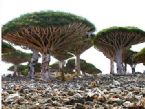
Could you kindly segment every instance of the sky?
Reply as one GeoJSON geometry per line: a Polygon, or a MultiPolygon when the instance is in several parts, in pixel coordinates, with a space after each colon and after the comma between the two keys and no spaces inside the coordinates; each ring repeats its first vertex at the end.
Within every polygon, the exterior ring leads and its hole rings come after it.
{"type": "MultiPolygon", "coordinates": [[[[97,32],[103,29],[114,26],[134,26],[139,28],[145,31],[145,16],[144,12],[145,8],[144,4],[144,0],[1,0],[0,7],[0,16],[1,14],[0,20],[0,24],[1,26],[8,22],[9,21],[22,15],[27,13],[43,11],[49,10],[58,11],[69,12],[86,18],[96,26],[97,32]]],[[[85,52],[81,55],[81,58],[93,64],[98,68],[104,72],[102,73],[109,73],[110,69],[110,61],[103,54],[92,47],[85,52]]],[[[1,67],[0,71],[2,75],[4,73],[8,73],[7,68],[12,64],[6,64],[8,63],[1,62],[1,67]]],[[[138,45],[132,46],[132,48],[131,49],[135,51],[140,51],[144,46],[145,48],[145,43],[143,43],[138,45]]],[[[138,64],[137,67],[136,71],[138,71],[142,72],[145,68],[142,64],[138,64]]],[[[56,61],[52,58],[52,62],[56,61]]],[[[128,66],[129,70],[130,72],[130,68],[128,66]]]]}

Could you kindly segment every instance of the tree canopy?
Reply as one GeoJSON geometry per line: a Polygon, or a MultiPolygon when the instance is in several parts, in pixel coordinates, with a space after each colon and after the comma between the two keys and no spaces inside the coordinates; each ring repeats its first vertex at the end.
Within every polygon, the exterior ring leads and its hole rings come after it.
{"type": "MultiPolygon", "coordinates": [[[[80,61],[81,71],[84,73],[95,74],[103,72],[97,68],[92,64],[85,61],[86,60],[81,59],[80,61]]],[[[71,59],[67,61],[69,62],[66,63],[66,69],[70,70],[68,71],[73,71],[74,68],[75,70],[75,59],[71,59]]]]}
{"type": "Polygon", "coordinates": [[[58,50],[63,47],[64,48],[68,47],[68,44],[70,44],[82,39],[83,36],[84,38],[87,34],[87,32],[95,31],[95,26],[87,20],[85,18],[74,15],[69,13],[59,12],[48,11],[46,12],[37,12],[29,14],[26,14],[9,22],[2,27],[2,38],[18,45],[27,46],[30,48],[32,48],[42,53],[47,53],[51,51],[58,50]]]}
{"type": "Polygon", "coordinates": [[[124,60],[123,58],[124,62],[125,63],[126,63],[130,65],[137,63],[134,58],[134,56],[138,53],[134,51],[133,51],[129,49],[127,50],[126,51],[123,55],[125,56],[123,56],[124,60]]]}
{"type": "Polygon", "coordinates": [[[137,62],[142,63],[145,65],[145,48],[144,48],[134,56],[134,58],[137,62]]]}
{"type": "Polygon", "coordinates": [[[53,57],[60,61],[63,61],[69,58],[73,57],[74,56],[64,51],[55,51],[57,52],[53,52],[52,55],[53,57]]]}
{"type": "Polygon", "coordinates": [[[23,15],[18,18],[16,18],[13,20],[2,26],[4,27],[2,29],[3,35],[9,32],[13,32],[19,29],[25,27],[34,26],[45,27],[43,28],[50,26],[63,26],[69,24],[71,24],[75,22],[80,23],[80,22],[85,25],[86,25],[91,28],[90,29],[89,31],[95,31],[95,28],[93,24],[91,23],[86,19],[82,17],[74,15],[74,14],[62,12],[47,11],[43,11],[39,12],[30,13],[23,15]]]}
{"type": "Polygon", "coordinates": [[[6,53],[10,52],[15,51],[15,48],[11,45],[3,41],[2,42],[2,53],[6,53]]]}
{"type": "Polygon", "coordinates": [[[30,60],[32,56],[32,54],[30,53],[25,53],[21,51],[17,50],[12,52],[2,54],[2,60],[9,63],[12,63],[17,65],[24,62],[30,61],[30,60]]]}
{"type": "Polygon", "coordinates": [[[98,45],[103,43],[107,46],[110,46],[114,48],[115,49],[126,47],[139,43],[145,42],[145,32],[142,30],[136,27],[112,27],[105,29],[97,33],[97,35],[94,40],[94,44],[98,45]]]}

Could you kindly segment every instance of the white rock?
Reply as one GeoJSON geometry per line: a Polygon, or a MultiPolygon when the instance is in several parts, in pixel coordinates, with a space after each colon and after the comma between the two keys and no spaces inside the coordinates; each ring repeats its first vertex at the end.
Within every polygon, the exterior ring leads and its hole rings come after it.
{"type": "Polygon", "coordinates": [[[9,95],[5,100],[5,102],[12,101],[13,101],[13,99],[17,97],[18,98],[20,98],[20,96],[19,92],[14,93],[16,94],[9,94],[9,95]]]}
{"type": "Polygon", "coordinates": [[[127,101],[122,104],[126,107],[131,107],[135,104],[130,102],[131,101],[127,101]]]}
{"type": "Polygon", "coordinates": [[[119,94],[120,93],[122,92],[121,89],[117,88],[112,88],[110,91],[110,92],[119,94]]]}
{"type": "Polygon", "coordinates": [[[96,95],[92,92],[88,92],[87,94],[89,97],[93,97],[91,96],[96,95]]]}
{"type": "Polygon", "coordinates": [[[118,98],[110,98],[109,101],[120,101],[122,99],[118,98]]]}
{"type": "Polygon", "coordinates": [[[113,85],[120,86],[120,83],[118,82],[119,81],[113,80],[113,85]]]}
{"type": "Polygon", "coordinates": [[[77,93],[72,97],[77,98],[82,98],[83,96],[81,94],[77,93]]]}
{"type": "Polygon", "coordinates": [[[135,95],[135,98],[139,100],[141,100],[143,97],[143,95],[135,95]]]}
{"type": "Polygon", "coordinates": [[[34,105],[39,105],[41,103],[37,103],[34,105]]]}

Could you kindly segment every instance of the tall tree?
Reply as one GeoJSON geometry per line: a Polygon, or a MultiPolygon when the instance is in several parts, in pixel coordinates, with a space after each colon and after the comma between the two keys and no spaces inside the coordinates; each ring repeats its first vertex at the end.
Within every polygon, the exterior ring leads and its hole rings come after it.
{"type": "Polygon", "coordinates": [[[85,37],[88,32],[96,31],[94,25],[84,18],[68,13],[60,12],[46,11],[48,12],[37,12],[29,14],[24,15],[9,22],[5,25],[3,26],[2,31],[2,38],[13,43],[20,45],[27,46],[34,49],[42,54],[42,67],[41,71],[43,79],[48,80],[49,78],[49,70],[50,56],[51,52],[62,49],[63,48],[67,48],[70,44],[82,39],[82,37],[85,37]]]}
{"type": "Polygon", "coordinates": [[[14,65],[14,76],[18,76],[20,74],[16,71],[18,71],[18,65],[22,63],[27,62],[31,59],[32,54],[25,53],[18,50],[15,51],[2,54],[2,61],[8,62],[9,63],[13,63],[14,65]]]}
{"type": "Polygon", "coordinates": [[[105,29],[99,32],[94,39],[94,45],[96,45],[97,46],[102,44],[106,46],[106,47],[110,47],[115,51],[114,54],[117,65],[117,73],[121,74],[124,73],[125,73],[123,65],[123,57],[122,59],[123,50],[131,46],[132,45],[139,43],[145,42],[145,32],[135,27],[114,27],[106,29],[105,29]]]}

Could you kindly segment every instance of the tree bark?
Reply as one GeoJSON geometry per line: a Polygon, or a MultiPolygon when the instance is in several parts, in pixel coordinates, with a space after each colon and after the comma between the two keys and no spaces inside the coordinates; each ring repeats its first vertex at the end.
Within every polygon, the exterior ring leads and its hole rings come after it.
{"type": "Polygon", "coordinates": [[[110,74],[114,74],[114,59],[112,57],[110,60],[110,74]]]}
{"type": "Polygon", "coordinates": [[[78,54],[76,55],[75,64],[75,69],[78,75],[80,75],[80,55],[78,54]]]}
{"type": "Polygon", "coordinates": [[[18,65],[14,65],[14,74],[13,75],[14,77],[19,76],[18,71],[18,65]]]}
{"type": "Polygon", "coordinates": [[[48,80],[50,79],[50,72],[49,65],[50,61],[51,57],[50,59],[50,54],[42,54],[42,68],[41,69],[42,79],[47,81],[48,80]]]}
{"type": "Polygon", "coordinates": [[[124,74],[125,72],[124,71],[122,59],[122,50],[120,49],[121,50],[117,50],[116,53],[116,57],[117,69],[117,73],[120,74],[124,74]]]}
{"type": "Polygon", "coordinates": [[[134,63],[132,66],[131,64],[132,74],[134,74],[135,73],[135,69],[136,65],[134,63]]]}
{"type": "Polygon", "coordinates": [[[63,69],[64,67],[65,62],[63,61],[59,61],[59,70],[61,73],[61,77],[62,81],[65,81],[65,77],[63,69]]]}
{"type": "Polygon", "coordinates": [[[125,67],[124,65],[124,71],[127,72],[127,63],[124,63],[125,67]]]}
{"type": "Polygon", "coordinates": [[[28,73],[30,78],[32,78],[33,80],[35,72],[35,67],[33,67],[37,64],[39,56],[38,52],[36,50],[32,49],[33,53],[31,60],[29,64],[29,73],[28,73]]]}

